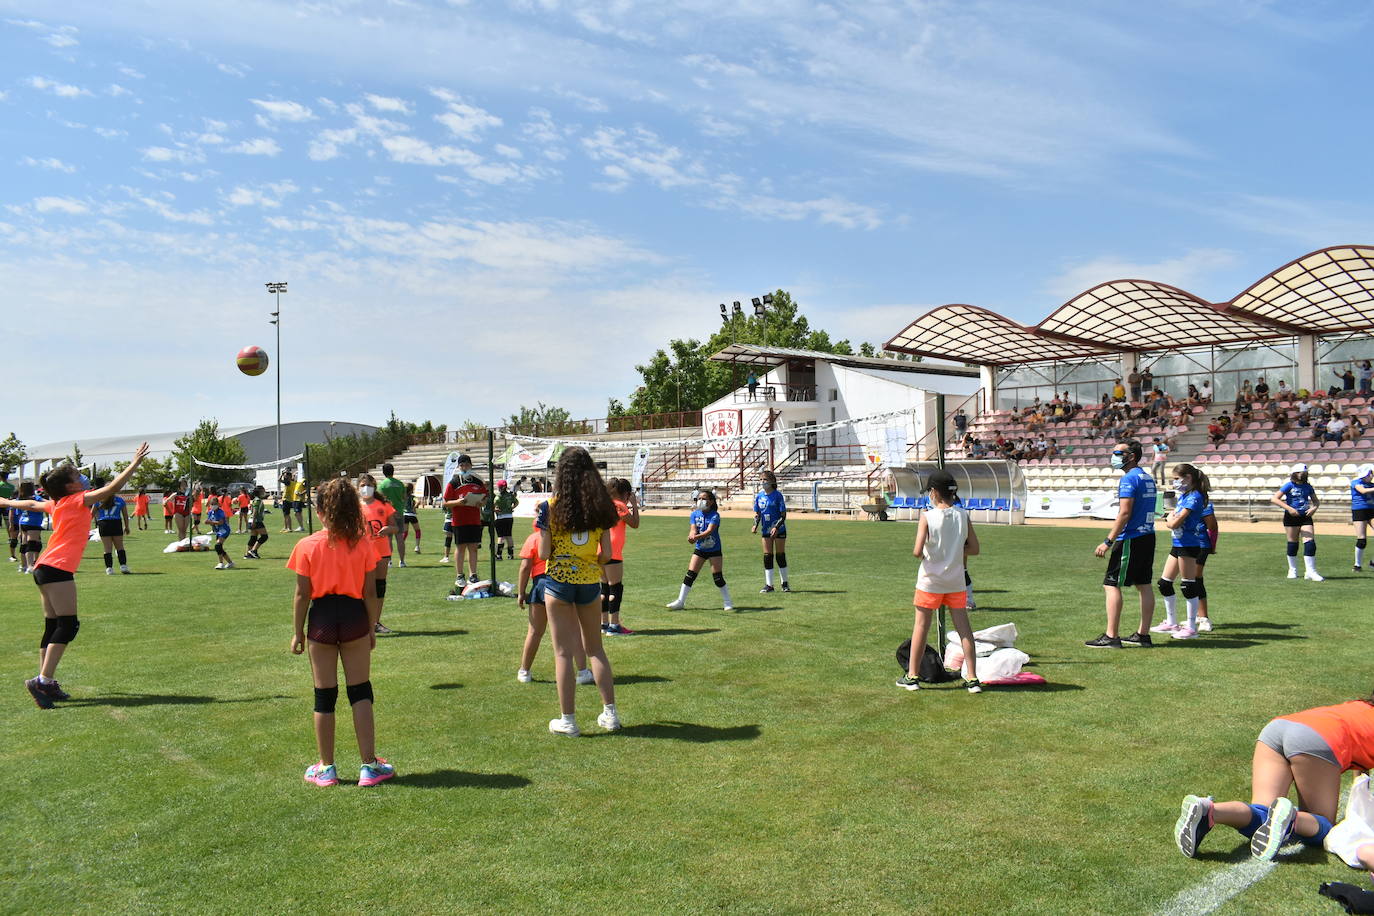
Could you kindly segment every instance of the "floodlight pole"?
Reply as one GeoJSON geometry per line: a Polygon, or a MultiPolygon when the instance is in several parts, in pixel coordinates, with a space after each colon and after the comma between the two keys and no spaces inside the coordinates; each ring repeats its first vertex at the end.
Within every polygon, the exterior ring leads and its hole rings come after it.
{"type": "Polygon", "coordinates": [[[281,430],[281,358],[280,295],[287,291],[287,281],[274,281],[265,284],[269,293],[275,295],[276,309],[272,314],[271,324],[276,328],[276,348],[272,358],[276,365],[276,461],[275,472],[278,484],[280,484],[282,465],[281,430]]]}

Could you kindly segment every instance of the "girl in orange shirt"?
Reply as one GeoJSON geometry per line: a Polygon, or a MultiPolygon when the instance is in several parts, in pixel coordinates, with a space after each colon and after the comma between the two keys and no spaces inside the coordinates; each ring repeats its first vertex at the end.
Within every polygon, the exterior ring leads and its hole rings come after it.
{"type": "Polygon", "coordinates": [[[161,503],[164,517],[164,535],[173,535],[173,523],[175,488],[164,489],[161,503]]]}
{"type": "Polygon", "coordinates": [[[40,645],[40,667],[38,676],[25,682],[26,688],[40,709],[52,709],[55,701],[71,699],[55,680],[56,669],[67,647],[77,635],[79,624],[74,576],[89,538],[90,507],[111,497],[122,488],[148,454],[148,445],[144,442],[135,453],[130,464],[107,485],[94,490],[87,489],[89,483],[76,467],[66,464],[43,475],[42,485],[49,498],[44,501],[0,499],[0,507],[46,512],[52,515],[53,530],[47,547],[38,558],[32,574],[41,594],[45,625],[40,645]]]}
{"type": "Polygon", "coordinates": [[[138,530],[148,530],[149,507],[150,499],[147,493],[146,487],[139,487],[134,501],[135,505],[134,514],[138,530]]]}
{"type": "Polygon", "coordinates": [[[627,527],[637,529],[640,523],[639,506],[630,482],[622,478],[612,478],[607,481],[607,487],[620,520],[611,529],[611,555],[603,567],[602,582],[602,632],[611,635],[632,635],[633,631],[622,626],[620,620],[620,610],[623,604],[623,579],[624,573],[623,556],[627,527]]]}
{"type": "Polygon", "coordinates": [[[334,762],[335,738],[335,711],[338,695],[338,667],[341,661],[361,759],[359,787],[370,787],[393,777],[395,768],[375,753],[375,729],[369,656],[375,647],[374,629],[381,612],[375,586],[377,555],[356,489],[345,479],[337,478],[326,481],[316,492],[316,507],[323,529],[297,542],[286,565],[297,573],[294,603],[294,633],[289,650],[298,656],[308,649],[315,696],[313,721],[319,759],[305,771],[305,781],[318,786],[332,786],[339,782],[334,762]]]}
{"type": "Polygon", "coordinates": [[[1251,855],[1262,860],[1271,860],[1283,844],[1291,840],[1320,849],[1337,813],[1342,773],[1350,769],[1374,769],[1374,696],[1364,699],[1311,709],[1277,718],[1268,723],[1258,736],[1252,763],[1252,802],[1214,802],[1210,797],[1186,796],[1176,828],[1176,842],[1185,856],[1194,857],[1201,839],[1216,823],[1226,824],[1251,839],[1251,855]],[[1296,807],[1286,796],[1296,783],[1300,803],[1296,807]]]}
{"type": "Polygon", "coordinates": [[[377,495],[375,478],[365,473],[358,477],[358,490],[361,500],[363,514],[367,524],[370,537],[378,555],[376,566],[375,586],[378,605],[378,613],[374,631],[378,634],[387,635],[395,632],[380,622],[380,616],[386,593],[388,572],[391,562],[391,544],[389,535],[398,530],[396,509],[384,498],[377,495]]]}

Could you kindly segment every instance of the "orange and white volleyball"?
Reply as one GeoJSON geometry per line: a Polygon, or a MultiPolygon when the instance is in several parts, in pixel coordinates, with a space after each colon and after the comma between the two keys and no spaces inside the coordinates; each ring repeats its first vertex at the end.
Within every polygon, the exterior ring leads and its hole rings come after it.
{"type": "Polygon", "coordinates": [[[239,351],[237,358],[237,364],[239,371],[248,376],[258,376],[267,371],[269,364],[268,354],[259,346],[248,346],[239,351]]]}

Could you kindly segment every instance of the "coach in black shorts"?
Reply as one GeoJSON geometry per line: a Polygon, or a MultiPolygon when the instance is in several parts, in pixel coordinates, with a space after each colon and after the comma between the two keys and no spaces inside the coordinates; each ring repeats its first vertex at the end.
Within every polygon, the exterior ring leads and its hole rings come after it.
{"type": "Polygon", "coordinates": [[[1097,557],[1110,556],[1104,583],[1108,627],[1101,636],[1084,644],[1090,648],[1121,648],[1124,644],[1148,647],[1152,645],[1149,629],[1154,612],[1153,565],[1155,542],[1154,526],[1157,492],[1153,477],[1138,466],[1144,450],[1137,439],[1123,439],[1116,444],[1111,457],[1112,468],[1124,471],[1118,486],[1119,511],[1107,537],[1095,550],[1097,557]],[[1135,585],[1140,595],[1141,623],[1138,631],[1124,638],[1119,636],[1119,626],[1123,605],[1122,589],[1135,585]]]}

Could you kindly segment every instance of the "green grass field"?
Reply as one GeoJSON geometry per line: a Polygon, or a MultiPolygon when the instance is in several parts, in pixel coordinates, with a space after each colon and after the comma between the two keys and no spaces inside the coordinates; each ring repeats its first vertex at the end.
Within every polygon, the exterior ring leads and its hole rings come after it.
{"type": "MultiPolygon", "coordinates": [[[[748,520],[725,520],[726,570],[739,612],[725,615],[706,575],[683,612],[666,612],[688,557],[684,520],[648,517],[628,545],[625,622],[641,635],[610,640],[624,732],[608,736],[595,727],[596,688],[579,687],[581,740],[550,736],[545,724],[557,711],[547,642],[528,686],[514,680],[525,621],[514,600],[445,602],[453,572],[437,563],[438,513],[426,513],[425,553],[392,574],[384,620],[402,633],[380,641],[373,662],[380,753],[398,766],[398,778],[376,789],[359,790],[351,723],[339,715],[340,787],[319,790],[300,779],[313,757],[309,664],[289,653],[292,575],[283,565],[295,536],[272,535],[263,561],[216,573],[212,554],[164,555],[161,528],[131,538],[133,576],[105,578],[95,544],[78,577],[83,629],[58,674],[74,701],[39,712],[21,685],[35,672],[41,610],[32,580],[0,566],[4,700],[0,908],[7,912],[391,912],[1158,913],[1181,891],[1249,858],[1239,835],[1219,827],[1197,861],[1181,857],[1170,834],[1185,792],[1247,799],[1254,736],[1271,716],[1366,694],[1372,686],[1366,638],[1374,584],[1350,573],[1350,537],[1322,540],[1323,584],[1284,580],[1281,536],[1227,533],[1207,576],[1216,631],[1195,641],[1113,652],[1081,646],[1104,629],[1096,530],[981,528],[976,627],[1012,621],[1049,687],[967,694],[955,683],[910,694],[895,688],[894,647],[911,632],[914,525],[792,520],[792,594],[759,595],[761,568],[748,520]]],[[[1219,913],[1337,912],[1314,893],[1321,880],[1364,880],[1335,859],[1310,850],[1290,854],[1219,913]]]]}

